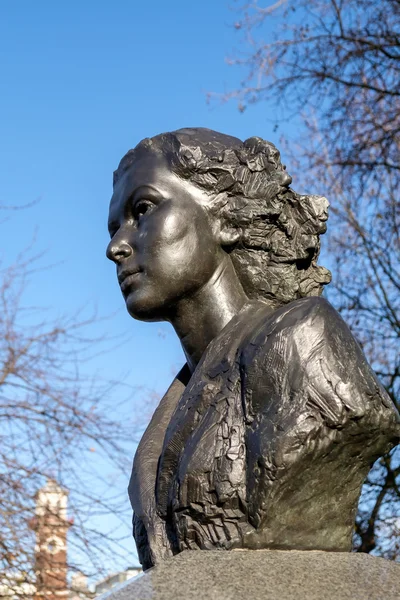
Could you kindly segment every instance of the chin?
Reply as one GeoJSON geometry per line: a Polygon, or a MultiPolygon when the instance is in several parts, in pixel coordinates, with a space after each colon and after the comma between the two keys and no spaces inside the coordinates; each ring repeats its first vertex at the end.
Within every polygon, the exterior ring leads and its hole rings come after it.
{"type": "Polygon", "coordinates": [[[126,305],[128,312],[134,319],[148,322],[161,321],[165,320],[166,309],[164,304],[160,303],[159,298],[157,302],[154,298],[149,298],[137,291],[129,293],[126,299],[126,305]]]}

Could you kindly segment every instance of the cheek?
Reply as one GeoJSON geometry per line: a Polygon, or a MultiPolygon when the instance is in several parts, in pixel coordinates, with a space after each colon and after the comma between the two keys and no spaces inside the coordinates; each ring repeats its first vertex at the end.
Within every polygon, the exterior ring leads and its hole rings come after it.
{"type": "Polygon", "coordinates": [[[193,237],[195,232],[191,220],[182,218],[182,215],[174,213],[176,214],[170,214],[165,218],[160,233],[159,231],[160,239],[165,243],[174,244],[178,244],[193,237]]]}
{"type": "Polygon", "coordinates": [[[165,272],[183,268],[190,266],[195,268],[196,264],[205,260],[212,249],[212,242],[208,224],[203,221],[196,215],[187,215],[174,213],[167,216],[163,221],[161,226],[152,232],[148,247],[152,256],[160,266],[163,265],[165,272]]]}

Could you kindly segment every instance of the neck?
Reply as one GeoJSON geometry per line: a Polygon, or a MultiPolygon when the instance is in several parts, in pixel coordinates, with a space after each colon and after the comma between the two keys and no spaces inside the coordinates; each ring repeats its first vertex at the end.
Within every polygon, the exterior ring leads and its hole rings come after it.
{"type": "Polygon", "coordinates": [[[230,258],[226,257],[208,282],[192,296],[181,300],[174,314],[170,320],[181,342],[190,370],[193,372],[208,345],[230,321],[233,317],[239,313],[248,300],[246,295],[238,279],[230,258]]]}

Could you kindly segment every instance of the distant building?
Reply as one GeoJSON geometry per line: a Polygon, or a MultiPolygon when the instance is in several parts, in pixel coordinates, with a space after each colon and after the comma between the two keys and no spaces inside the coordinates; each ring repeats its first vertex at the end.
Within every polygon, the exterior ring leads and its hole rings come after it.
{"type": "Polygon", "coordinates": [[[108,591],[118,585],[140,574],[142,571],[141,567],[129,567],[128,569],[122,572],[112,574],[95,584],[95,597],[103,593],[108,591]]]}
{"type": "Polygon", "coordinates": [[[35,515],[30,522],[31,529],[35,531],[36,536],[34,569],[36,577],[36,586],[25,580],[23,573],[4,573],[0,578],[0,600],[90,600],[121,583],[141,573],[141,567],[131,567],[124,571],[112,574],[103,579],[96,584],[94,591],[89,588],[87,578],[84,574],[77,572],[73,573],[69,585],[67,579],[68,570],[67,557],[67,532],[73,521],[67,517],[68,492],[57,484],[54,480],[48,479],[46,484],[35,495],[36,502],[35,515]]]}
{"type": "Polygon", "coordinates": [[[36,590],[35,586],[27,581],[23,573],[14,573],[6,572],[8,573],[3,573],[0,579],[0,600],[33,600],[34,595],[36,590]]]}
{"type": "Polygon", "coordinates": [[[89,600],[94,598],[95,594],[89,589],[88,585],[88,581],[86,576],[80,572],[77,572],[72,575],[69,590],[68,600],[89,600]]]}
{"type": "Polygon", "coordinates": [[[34,600],[57,600],[68,599],[69,593],[67,581],[67,532],[72,523],[67,517],[68,492],[59,486],[56,481],[48,479],[46,484],[36,493],[36,505],[35,516],[31,523],[32,528],[36,534],[35,559],[36,591],[34,595],[34,600]]]}

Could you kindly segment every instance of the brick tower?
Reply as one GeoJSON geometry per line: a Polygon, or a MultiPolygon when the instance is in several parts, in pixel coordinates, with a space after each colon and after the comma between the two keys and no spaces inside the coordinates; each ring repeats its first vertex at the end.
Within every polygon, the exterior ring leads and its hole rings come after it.
{"type": "Polygon", "coordinates": [[[60,487],[54,480],[48,479],[46,485],[39,490],[36,495],[36,504],[35,517],[32,521],[32,527],[36,533],[35,559],[36,587],[35,600],[61,600],[68,597],[67,580],[67,532],[71,523],[67,518],[67,510],[68,492],[60,487]]]}

